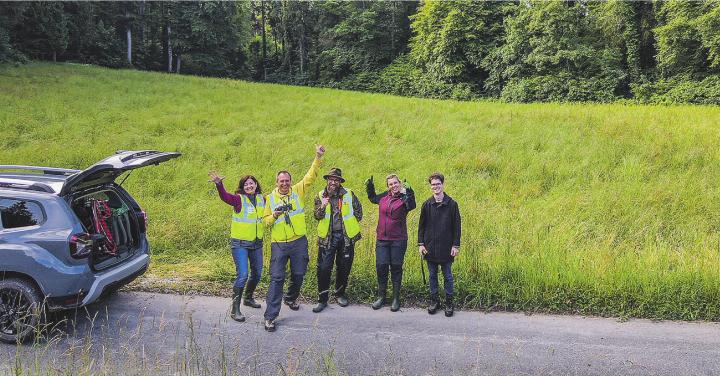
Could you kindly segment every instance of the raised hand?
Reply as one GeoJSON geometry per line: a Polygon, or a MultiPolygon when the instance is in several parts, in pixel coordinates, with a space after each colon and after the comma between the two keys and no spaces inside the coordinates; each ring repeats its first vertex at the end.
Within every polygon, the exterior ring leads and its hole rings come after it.
{"type": "Polygon", "coordinates": [[[365,180],[365,184],[366,186],[373,185],[374,185],[374,176],[371,175],[371,177],[365,180]]]}
{"type": "Polygon", "coordinates": [[[403,188],[406,190],[412,190],[412,188],[410,184],[410,183],[406,182],[408,181],[404,179],[402,183],[403,183],[403,188]]]}
{"type": "Polygon", "coordinates": [[[322,145],[316,145],[316,156],[317,158],[321,158],[324,154],[325,152],[325,147],[322,145]]]}
{"type": "Polygon", "coordinates": [[[216,183],[216,184],[221,182],[224,178],[224,177],[219,176],[217,172],[213,170],[214,171],[210,171],[208,174],[212,182],[216,183]]]}

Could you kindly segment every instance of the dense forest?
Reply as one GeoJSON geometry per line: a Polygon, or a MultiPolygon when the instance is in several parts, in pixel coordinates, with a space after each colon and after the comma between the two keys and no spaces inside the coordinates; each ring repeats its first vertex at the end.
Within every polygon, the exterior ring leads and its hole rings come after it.
{"type": "Polygon", "coordinates": [[[446,1],[357,1],[146,2],[0,2],[0,62],[22,63],[33,59],[96,64],[103,66],[337,88],[423,97],[465,99],[488,98],[521,102],[544,101],[635,101],[643,103],[693,103],[720,104],[720,1],[520,1],[506,2],[446,1]]]}

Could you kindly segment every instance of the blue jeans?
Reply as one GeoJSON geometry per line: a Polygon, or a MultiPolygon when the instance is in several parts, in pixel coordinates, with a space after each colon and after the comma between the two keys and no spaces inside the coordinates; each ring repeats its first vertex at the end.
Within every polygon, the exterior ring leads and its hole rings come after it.
{"type": "Polygon", "coordinates": [[[444,289],[446,296],[452,296],[454,292],[454,278],[452,272],[452,262],[448,262],[440,264],[429,261],[427,261],[428,268],[429,272],[429,286],[431,295],[437,295],[439,287],[438,280],[438,267],[440,267],[442,271],[444,278],[444,289]]]}
{"type": "Polygon", "coordinates": [[[231,251],[235,264],[237,277],[234,284],[234,288],[244,289],[247,283],[247,296],[252,296],[255,289],[261,278],[263,267],[263,252],[262,247],[254,249],[249,249],[244,247],[238,246],[235,242],[231,242],[231,251]]]}

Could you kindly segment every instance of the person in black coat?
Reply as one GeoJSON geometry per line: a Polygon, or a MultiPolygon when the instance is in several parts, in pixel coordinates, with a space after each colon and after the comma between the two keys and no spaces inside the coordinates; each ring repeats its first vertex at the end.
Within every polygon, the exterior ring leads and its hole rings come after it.
{"type": "Polygon", "coordinates": [[[444,193],[444,176],[440,173],[433,173],[428,179],[433,196],[424,202],[421,209],[418,232],[419,251],[427,263],[429,271],[429,287],[431,298],[431,302],[428,308],[428,313],[435,314],[440,307],[440,301],[438,291],[438,266],[442,271],[444,278],[444,287],[446,300],[445,305],[445,316],[450,317],[454,312],[454,278],[452,272],[452,264],[455,257],[459,254],[461,233],[461,218],[457,202],[444,193]]]}

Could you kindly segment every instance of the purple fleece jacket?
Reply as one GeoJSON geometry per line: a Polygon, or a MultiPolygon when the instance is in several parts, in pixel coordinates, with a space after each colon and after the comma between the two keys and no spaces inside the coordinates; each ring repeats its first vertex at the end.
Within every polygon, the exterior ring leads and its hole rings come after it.
{"type": "Polygon", "coordinates": [[[406,217],[408,213],[416,207],[414,193],[412,189],[407,189],[406,193],[395,196],[390,195],[387,191],[376,195],[373,183],[369,183],[366,187],[368,198],[372,203],[379,205],[379,219],[376,233],[377,235],[377,240],[385,241],[408,240],[406,217]]]}
{"type": "Polygon", "coordinates": [[[218,182],[216,185],[219,195],[222,200],[229,205],[233,206],[233,208],[236,213],[240,213],[242,208],[242,203],[241,196],[239,195],[229,193],[226,191],[222,182],[218,182]]]}

